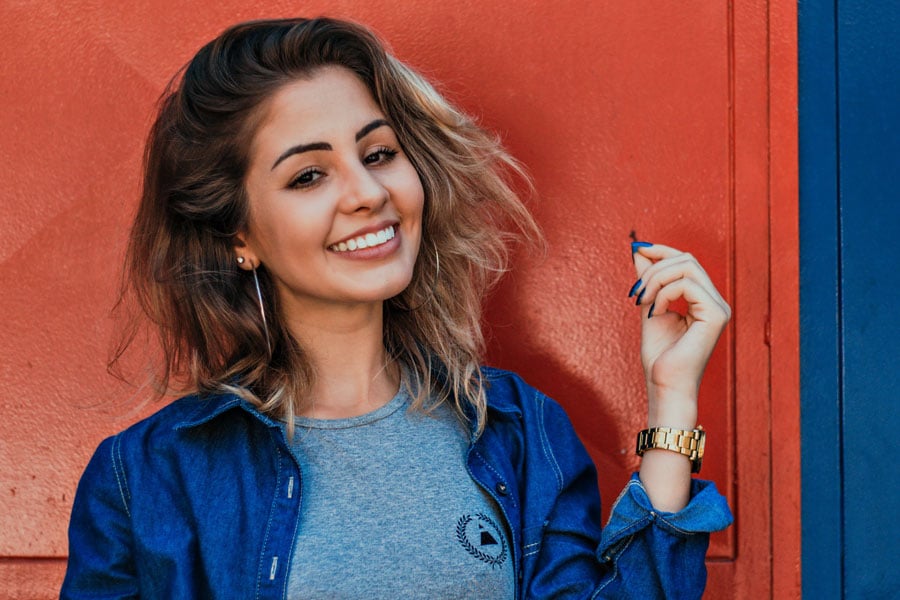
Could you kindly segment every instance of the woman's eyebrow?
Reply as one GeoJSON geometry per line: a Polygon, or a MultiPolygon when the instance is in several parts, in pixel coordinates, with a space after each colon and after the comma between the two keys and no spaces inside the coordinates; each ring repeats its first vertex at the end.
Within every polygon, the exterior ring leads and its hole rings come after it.
{"type": "MultiPolygon", "coordinates": [[[[284,160],[293,155],[309,151],[328,150],[332,150],[331,144],[324,142],[314,142],[306,144],[299,144],[288,149],[279,156],[270,169],[273,170],[284,160]]],[[[355,135],[355,141],[359,141],[372,131],[383,126],[389,126],[389,123],[384,119],[376,119],[361,128],[355,135]]]]}
{"type": "Polygon", "coordinates": [[[324,142],[312,142],[314,143],[296,145],[288,149],[280,155],[270,169],[273,170],[284,160],[293,155],[309,151],[324,150],[332,150],[332,146],[328,143],[324,142]]]}
{"type": "Polygon", "coordinates": [[[362,127],[356,134],[354,139],[358,142],[369,133],[374,130],[380,127],[385,126],[390,126],[388,122],[384,119],[377,119],[362,127]]]}

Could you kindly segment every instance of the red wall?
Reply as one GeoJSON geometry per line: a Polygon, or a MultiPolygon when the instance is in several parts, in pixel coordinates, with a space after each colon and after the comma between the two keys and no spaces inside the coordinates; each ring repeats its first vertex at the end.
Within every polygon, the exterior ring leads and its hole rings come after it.
{"type": "Polygon", "coordinates": [[[64,568],[67,517],[77,479],[96,443],[153,408],[140,405],[145,394],[110,379],[104,365],[115,325],[110,318],[128,221],[137,196],[142,143],[156,99],[172,73],[202,44],[231,22],[258,17],[327,14],[357,19],[378,29],[400,56],[440,83],[446,93],[499,133],[534,176],[540,197],[533,206],[552,247],[546,259],[520,255],[517,267],[488,305],[492,363],[517,370],[565,404],[600,469],[603,496],[609,503],[636,464],[632,438],[645,419],[636,312],[625,296],[633,280],[628,234],[689,249],[698,256],[735,310],[735,318],[709,368],[702,393],[701,421],[710,432],[704,475],[716,479],[736,510],[737,525],[712,539],[709,597],[791,597],[799,594],[799,554],[796,308],[796,39],[794,2],[779,0],[739,3],[628,2],[532,3],[513,9],[499,0],[440,3],[407,0],[402,9],[383,1],[289,2],[152,2],[142,6],[82,0],[64,3],[4,3],[0,8],[1,157],[5,175],[0,195],[0,309],[4,324],[0,347],[0,544],[0,594],[12,598],[53,597],[64,568]],[[773,517],[779,525],[778,542],[773,541],[773,517]]]}

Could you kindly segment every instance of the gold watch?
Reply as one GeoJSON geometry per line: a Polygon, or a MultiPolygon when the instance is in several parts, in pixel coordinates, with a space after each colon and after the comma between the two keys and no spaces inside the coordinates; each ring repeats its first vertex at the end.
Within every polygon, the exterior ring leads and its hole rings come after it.
{"type": "Polygon", "coordinates": [[[642,456],[646,450],[659,448],[677,452],[689,458],[691,462],[691,473],[699,473],[703,457],[706,433],[700,425],[694,430],[683,430],[666,427],[655,427],[640,431],[637,436],[636,454],[642,456]]]}

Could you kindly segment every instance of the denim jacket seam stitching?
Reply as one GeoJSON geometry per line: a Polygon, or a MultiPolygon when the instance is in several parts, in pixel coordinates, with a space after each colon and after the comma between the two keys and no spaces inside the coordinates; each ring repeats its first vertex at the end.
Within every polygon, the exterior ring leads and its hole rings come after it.
{"type": "MultiPolygon", "coordinates": [[[[670,518],[652,508],[647,512],[655,516],[655,521],[659,522],[658,526],[664,529],[668,528],[676,532],[687,536],[694,535],[701,532],[684,529],[673,523],[670,518]]],[[[636,486],[646,494],[646,490],[639,479],[631,479],[626,485],[613,507],[614,511],[615,506],[625,493],[631,486],[636,486]]],[[[674,516],[677,513],[669,513],[674,516]]]]}
{"type": "Polygon", "coordinates": [[[260,599],[260,587],[265,570],[264,565],[264,561],[267,552],[273,516],[276,506],[280,485],[281,471],[280,467],[282,458],[280,449],[276,443],[275,448],[277,461],[275,490],[270,508],[269,516],[267,520],[263,543],[262,553],[259,559],[256,589],[256,598],[260,599]]]}
{"type": "Polygon", "coordinates": [[[615,512],[617,507],[622,500],[626,495],[628,493],[629,487],[635,483],[631,480],[629,480],[619,493],[615,500],[613,502],[611,508],[611,514],[615,512]]]}
{"type": "Polygon", "coordinates": [[[632,487],[636,487],[642,491],[646,494],[646,490],[642,482],[638,479],[629,479],[626,485],[626,489],[632,487]]]}
{"type": "Polygon", "coordinates": [[[618,562],[618,557],[626,551],[634,539],[633,534],[615,557],[610,557],[613,564],[613,572],[611,577],[604,582],[600,584],[591,597],[591,600],[597,598],[599,593],[613,581],[619,576],[618,562]]]}
{"type": "Polygon", "coordinates": [[[549,440],[547,439],[545,423],[544,424],[545,402],[546,397],[542,393],[535,391],[535,400],[538,405],[538,418],[539,436],[545,457],[551,465],[557,480],[557,490],[561,491],[563,487],[563,478],[561,470],[549,446],[549,440]]]}
{"type": "Polygon", "coordinates": [[[653,519],[649,512],[643,516],[624,526],[616,530],[611,534],[610,534],[608,539],[614,540],[618,537],[620,537],[623,533],[631,531],[626,535],[632,535],[651,524],[652,524],[653,519]]]}
{"type": "Polygon", "coordinates": [[[686,535],[692,535],[696,533],[696,532],[683,529],[674,524],[670,521],[661,515],[657,514],[658,520],[663,524],[679,533],[686,535]]]}
{"type": "MultiPolygon", "coordinates": [[[[649,511],[645,511],[645,515],[613,531],[613,533],[608,537],[614,538],[624,532],[638,525],[645,526],[651,519],[649,511]]],[[[611,510],[611,516],[615,511],[619,503],[624,497],[630,487],[635,486],[643,489],[643,487],[640,483],[633,480],[630,480],[623,489],[619,496],[614,503],[611,510]]],[[[645,510],[642,506],[641,510],[645,510]]],[[[609,527],[609,522],[606,526],[609,527]]]]}
{"type": "Polygon", "coordinates": [[[130,496],[130,492],[127,487],[127,481],[123,464],[121,468],[121,479],[120,476],[120,464],[121,460],[120,447],[120,435],[114,438],[111,450],[113,466],[113,470],[115,475],[119,492],[126,514],[130,519],[131,515],[126,495],[130,496]]]}

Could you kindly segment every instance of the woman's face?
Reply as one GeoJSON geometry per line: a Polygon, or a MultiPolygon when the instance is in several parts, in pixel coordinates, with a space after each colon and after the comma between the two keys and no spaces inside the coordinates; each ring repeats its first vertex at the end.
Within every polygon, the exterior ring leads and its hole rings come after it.
{"type": "Polygon", "coordinates": [[[274,279],[285,311],[302,311],[330,305],[380,302],[403,291],[410,282],[420,243],[424,193],[418,174],[398,143],[397,137],[363,83],[347,69],[330,66],[316,71],[312,77],[285,85],[266,102],[260,124],[251,143],[249,168],[244,182],[249,199],[249,223],[235,252],[245,258],[244,269],[262,263],[274,279]]]}

